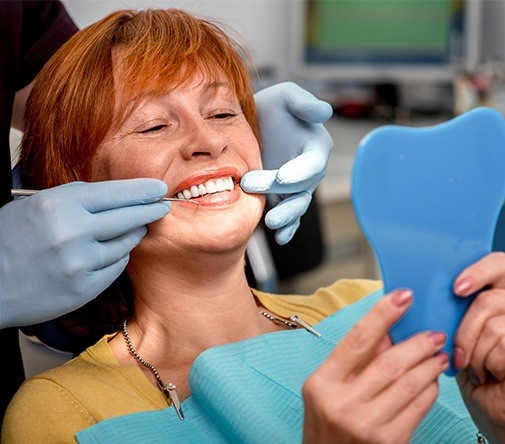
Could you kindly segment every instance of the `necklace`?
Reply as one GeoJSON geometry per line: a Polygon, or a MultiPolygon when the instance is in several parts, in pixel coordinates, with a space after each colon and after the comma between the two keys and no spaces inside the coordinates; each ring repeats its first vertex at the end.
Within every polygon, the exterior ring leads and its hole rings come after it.
{"type": "Polygon", "coordinates": [[[184,416],[178,396],[175,384],[170,382],[165,385],[162,380],[156,368],[151,364],[146,361],[138,354],[133,346],[127,327],[127,323],[128,319],[125,319],[123,325],[122,333],[126,343],[129,352],[140,364],[147,368],[152,372],[156,379],[158,386],[169,403],[169,405],[173,405],[180,420],[184,420],[184,416]]]}
{"type": "MultiPolygon", "coordinates": [[[[170,382],[165,385],[162,380],[157,370],[154,366],[143,359],[136,351],[132,343],[127,327],[128,318],[124,320],[122,332],[129,353],[143,366],[150,370],[154,376],[160,389],[167,400],[169,405],[173,405],[180,420],[184,420],[184,416],[181,404],[177,394],[176,385],[170,382]]],[[[295,314],[291,315],[288,320],[279,318],[261,309],[259,309],[260,314],[272,322],[277,325],[284,325],[292,329],[300,327],[304,328],[309,332],[320,338],[323,336],[295,314]]]]}

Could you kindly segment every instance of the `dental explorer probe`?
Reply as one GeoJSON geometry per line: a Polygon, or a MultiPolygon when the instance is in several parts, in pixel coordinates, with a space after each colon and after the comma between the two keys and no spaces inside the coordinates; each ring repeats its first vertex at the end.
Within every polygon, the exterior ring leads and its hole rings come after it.
{"type": "MultiPolygon", "coordinates": [[[[40,190],[20,189],[11,189],[11,196],[16,197],[27,197],[32,195],[38,192],[40,190]]],[[[200,204],[196,201],[188,199],[173,198],[169,198],[165,197],[160,199],[160,201],[181,202],[186,202],[198,205],[200,204]]]]}

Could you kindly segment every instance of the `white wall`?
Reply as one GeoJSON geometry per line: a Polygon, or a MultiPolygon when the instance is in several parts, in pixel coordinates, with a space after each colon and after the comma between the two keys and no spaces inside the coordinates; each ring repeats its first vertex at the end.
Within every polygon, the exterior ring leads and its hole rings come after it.
{"type": "Polygon", "coordinates": [[[483,1],[484,9],[483,8],[482,45],[483,45],[481,59],[484,61],[492,61],[505,62],[505,1],[501,0],[479,0],[483,1]]]}
{"type": "Polygon", "coordinates": [[[290,74],[288,66],[289,24],[289,10],[290,4],[299,0],[143,0],[63,0],[68,11],[79,27],[85,26],[99,19],[108,13],[118,9],[131,8],[160,7],[168,8],[173,7],[186,9],[196,14],[215,19],[234,29],[243,39],[252,55],[257,68],[273,68],[275,76],[272,81],[280,81],[289,79],[290,74]]]}

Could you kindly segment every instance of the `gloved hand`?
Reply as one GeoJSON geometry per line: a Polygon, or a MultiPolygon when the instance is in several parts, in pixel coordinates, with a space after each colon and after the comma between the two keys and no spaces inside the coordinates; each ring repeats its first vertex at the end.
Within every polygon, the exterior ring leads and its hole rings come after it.
{"type": "Polygon", "coordinates": [[[76,309],[95,297],[112,283],[124,269],[129,259],[129,253],[137,245],[147,232],[146,224],[164,217],[171,208],[169,202],[158,202],[166,194],[167,188],[163,182],[155,179],[134,179],[91,183],[76,182],[41,191],[34,195],[11,202],[0,209],[0,328],[28,325],[45,321],[76,309]]]}
{"type": "Polygon", "coordinates": [[[241,186],[244,191],[251,193],[270,193],[271,202],[277,205],[266,214],[265,222],[268,227],[276,230],[275,239],[281,245],[290,241],[300,225],[300,217],[306,212],[312,198],[312,194],[326,173],[326,166],[333,144],[331,137],[322,124],[332,116],[332,109],[329,104],[318,99],[310,93],[292,82],[284,82],[264,89],[255,94],[262,140],[262,157],[264,170],[247,172],[241,180],[241,186]]]}

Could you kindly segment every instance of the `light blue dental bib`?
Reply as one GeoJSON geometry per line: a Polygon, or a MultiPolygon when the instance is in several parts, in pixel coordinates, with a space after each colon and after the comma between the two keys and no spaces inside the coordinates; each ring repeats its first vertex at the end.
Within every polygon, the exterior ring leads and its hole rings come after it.
{"type": "MultiPolygon", "coordinates": [[[[182,403],[185,420],[180,422],[173,408],[133,414],[107,420],[78,433],[77,438],[80,444],[97,443],[207,443],[301,443],[303,420],[303,401],[301,395],[301,388],[304,381],[327,357],[335,346],[347,332],[383,295],[383,291],[376,291],[363,299],[335,313],[314,326],[323,335],[321,339],[302,329],[271,333],[240,342],[212,348],[202,353],[195,361],[189,377],[192,396],[182,403]]],[[[440,442],[444,444],[474,442],[476,429],[465,407],[454,379],[443,375],[440,379],[440,394],[436,403],[416,431],[412,443],[440,442]]]]}

